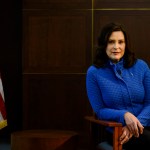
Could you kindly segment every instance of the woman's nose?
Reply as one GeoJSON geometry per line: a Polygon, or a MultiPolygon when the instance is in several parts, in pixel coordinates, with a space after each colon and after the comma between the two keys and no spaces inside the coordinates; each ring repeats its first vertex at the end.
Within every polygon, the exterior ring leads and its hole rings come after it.
{"type": "Polygon", "coordinates": [[[114,49],[117,49],[118,47],[118,43],[114,43],[114,49]]]}

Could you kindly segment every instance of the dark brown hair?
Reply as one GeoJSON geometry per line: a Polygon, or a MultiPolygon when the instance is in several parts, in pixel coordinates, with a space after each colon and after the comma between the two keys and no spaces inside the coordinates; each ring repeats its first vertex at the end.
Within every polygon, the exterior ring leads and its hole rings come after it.
{"type": "Polygon", "coordinates": [[[126,46],[125,47],[125,53],[123,57],[124,61],[124,67],[127,68],[131,67],[135,62],[136,60],[134,53],[131,51],[130,47],[129,38],[126,31],[125,30],[121,24],[117,23],[110,23],[108,24],[102,28],[100,35],[98,38],[98,47],[97,47],[93,63],[95,66],[99,68],[100,67],[104,67],[106,63],[107,63],[109,59],[106,53],[106,49],[109,38],[112,33],[112,32],[117,31],[122,31],[124,35],[125,39],[126,46]]]}

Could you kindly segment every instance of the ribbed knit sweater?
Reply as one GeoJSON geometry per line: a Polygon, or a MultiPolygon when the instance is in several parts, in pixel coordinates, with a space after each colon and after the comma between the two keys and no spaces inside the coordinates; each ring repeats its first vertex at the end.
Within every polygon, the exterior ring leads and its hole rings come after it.
{"type": "Polygon", "coordinates": [[[86,78],[86,83],[87,93],[89,100],[94,112],[95,112],[99,119],[109,120],[114,121],[121,122],[125,126],[124,115],[126,112],[130,112],[136,116],[139,120],[143,126],[150,126],[150,71],[149,67],[145,61],[140,59],[138,59],[134,65],[132,67],[128,68],[124,68],[123,65],[123,60],[119,62],[116,65],[110,62],[105,66],[107,67],[97,68],[93,65],[88,68],[86,78]]]}

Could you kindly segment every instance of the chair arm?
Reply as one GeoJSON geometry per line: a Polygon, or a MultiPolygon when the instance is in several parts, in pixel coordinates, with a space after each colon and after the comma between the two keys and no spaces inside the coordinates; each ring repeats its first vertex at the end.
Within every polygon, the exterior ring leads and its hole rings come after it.
{"type": "Polygon", "coordinates": [[[112,127],[122,127],[122,123],[120,123],[112,121],[108,121],[96,119],[94,116],[85,116],[85,119],[91,122],[102,125],[112,127]]]}
{"type": "Polygon", "coordinates": [[[94,115],[92,116],[85,116],[85,119],[89,121],[91,123],[97,124],[103,126],[109,127],[113,127],[114,128],[113,132],[114,130],[113,135],[113,150],[122,150],[122,146],[123,145],[119,144],[119,138],[122,132],[122,123],[120,123],[113,121],[109,121],[97,119],[94,115]]]}

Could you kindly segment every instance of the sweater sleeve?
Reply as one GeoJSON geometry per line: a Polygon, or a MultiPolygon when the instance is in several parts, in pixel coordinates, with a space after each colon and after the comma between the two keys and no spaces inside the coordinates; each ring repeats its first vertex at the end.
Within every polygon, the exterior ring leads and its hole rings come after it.
{"type": "Polygon", "coordinates": [[[147,67],[147,71],[146,69],[145,75],[143,81],[144,86],[145,90],[145,95],[143,108],[139,115],[137,117],[142,124],[144,126],[148,126],[150,123],[150,70],[148,66],[147,67]]]}
{"type": "Polygon", "coordinates": [[[88,98],[94,112],[95,112],[99,119],[114,121],[120,122],[124,125],[125,124],[124,119],[124,114],[128,111],[124,110],[119,110],[106,107],[106,105],[104,103],[102,96],[101,90],[99,86],[98,87],[97,76],[96,78],[97,74],[97,68],[93,67],[90,67],[87,72],[86,81],[86,86],[88,98]]]}

